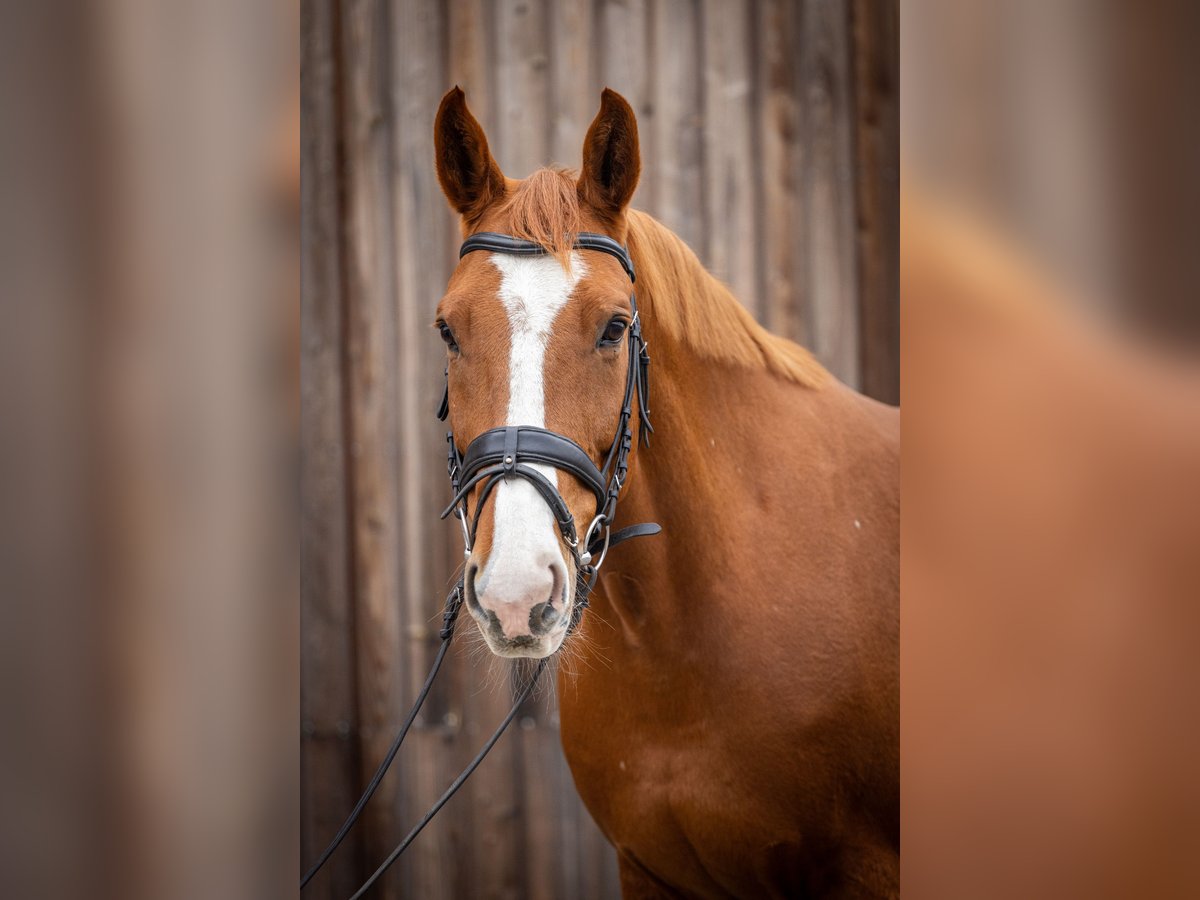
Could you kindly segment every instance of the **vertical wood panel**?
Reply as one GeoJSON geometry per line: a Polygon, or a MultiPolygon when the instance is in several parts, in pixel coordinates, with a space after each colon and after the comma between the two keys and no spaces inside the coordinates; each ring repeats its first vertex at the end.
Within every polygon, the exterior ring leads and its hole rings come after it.
{"type": "Polygon", "coordinates": [[[581,166],[581,151],[584,135],[598,104],[598,89],[592,76],[594,55],[593,4],[590,0],[561,0],[550,5],[549,34],[553,36],[549,46],[551,108],[550,158],[557,164],[576,170],[581,166]]]}
{"type": "MultiPolygon", "coordinates": [[[[349,445],[353,468],[352,521],[356,615],[356,649],[364,772],[373,771],[386,753],[397,714],[407,696],[399,649],[401,640],[398,508],[397,412],[398,396],[395,367],[396,319],[392,298],[394,241],[389,205],[379,200],[388,197],[391,179],[387,10],[381,0],[346,0],[343,6],[344,126],[343,140],[345,148],[346,318],[351,405],[349,445]]],[[[368,860],[382,859],[399,827],[395,810],[401,794],[396,777],[385,781],[364,816],[368,860]]],[[[398,891],[396,876],[390,873],[381,884],[382,892],[398,891]]]]}
{"type": "MultiPolygon", "coordinates": [[[[519,744],[525,793],[524,797],[526,844],[525,863],[528,879],[525,900],[554,900],[565,895],[563,868],[559,852],[561,830],[559,823],[551,814],[555,807],[555,795],[564,788],[560,762],[561,752],[556,729],[544,726],[537,715],[521,717],[512,739],[519,744]]],[[[544,700],[535,701],[539,713],[544,713],[544,700]]]]}
{"type": "Polygon", "coordinates": [[[540,166],[549,163],[550,122],[548,103],[550,96],[548,72],[549,66],[548,14],[545,0],[497,0],[495,11],[496,16],[495,83],[503,86],[493,99],[496,107],[495,142],[491,151],[508,177],[522,178],[540,166]]]}
{"type": "MultiPolygon", "coordinates": [[[[461,87],[466,94],[470,109],[488,134],[492,152],[496,154],[497,132],[495,125],[496,114],[493,102],[493,92],[496,70],[494,57],[495,39],[495,4],[489,0],[449,0],[446,4],[446,89],[454,85],[461,87]]],[[[426,112],[423,123],[431,130],[436,107],[426,112]]],[[[432,182],[436,189],[436,176],[432,182]]]]}
{"type": "MultiPolygon", "coordinates": [[[[407,683],[414,688],[422,682],[439,643],[433,622],[440,605],[447,531],[438,518],[443,487],[429,476],[431,461],[443,454],[430,399],[439,391],[444,354],[432,338],[433,307],[445,284],[444,273],[451,263],[449,212],[435,180],[429,177],[434,153],[430,117],[445,89],[442,9],[421,0],[393,0],[390,42],[394,49],[390,98],[394,108],[392,202],[396,227],[395,303],[398,321],[395,359],[399,374],[401,420],[412,425],[402,429],[399,440],[401,527],[403,646],[400,654],[407,663],[407,683]]],[[[452,710],[451,679],[438,681],[405,748],[406,758],[400,768],[404,779],[403,830],[393,837],[394,842],[421,816],[456,775],[454,756],[445,745],[454,738],[441,727],[452,710]]],[[[456,818],[462,833],[461,807],[455,804],[427,828],[399,868],[407,896],[444,900],[454,897],[454,880],[447,877],[463,847],[454,843],[456,818]]]]}
{"type": "MultiPolygon", "coordinates": [[[[634,203],[676,230],[771,328],[810,345],[840,378],[884,397],[896,396],[895,261],[896,243],[896,3],[811,0],[305,0],[304,291],[304,759],[306,860],[328,839],[387,746],[431,658],[441,601],[461,559],[459,535],[435,516],[445,501],[443,429],[431,415],[441,387],[443,351],[427,325],[455,262],[458,229],[439,192],[432,162],[432,121],[441,94],[461,84],[506,174],[520,178],[546,162],[578,168],[583,137],[606,83],[625,95],[639,115],[644,175],[634,203]]],[[[615,854],[582,807],[561,753],[555,700],[549,690],[527,704],[516,726],[397,866],[379,896],[615,899],[619,894],[615,854]]],[[[310,896],[344,896],[373,869],[487,738],[511,703],[510,666],[468,650],[475,626],[467,616],[430,702],[368,815],[310,896]]]]}
{"type": "Polygon", "coordinates": [[[656,115],[652,126],[654,155],[643,158],[643,173],[652,181],[653,189],[638,197],[643,206],[674,231],[700,256],[706,252],[704,221],[704,189],[703,81],[697,75],[701,46],[698,0],[656,0],[653,6],[652,25],[653,47],[652,102],[656,115]]]}
{"type": "Polygon", "coordinates": [[[756,259],[757,229],[754,145],[754,111],[751,22],[752,4],[745,0],[705,0],[702,4],[704,73],[705,192],[707,236],[705,260],[713,273],[728,284],[751,313],[760,314],[756,259]]]}
{"type": "Polygon", "coordinates": [[[856,132],[858,259],[861,305],[862,391],[888,403],[899,404],[899,320],[897,303],[899,270],[899,215],[896,200],[899,191],[898,0],[855,0],[852,7],[855,68],[856,132]]]}
{"type": "Polygon", "coordinates": [[[761,37],[761,51],[757,62],[756,83],[759,96],[759,192],[761,224],[760,261],[763,297],[760,313],[762,321],[775,332],[806,344],[808,336],[802,311],[801,276],[795,245],[795,218],[799,213],[800,193],[801,146],[799,140],[802,112],[797,94],[798,60],[795,44],[798,32],[796,5],[792,0],[762,0],[759,4],[758,30],[761,37]]]}
{"type": "MultiPolygon", "coordinates": [[[[598,62],[599,83],[593,92],[591,102],[593,112],[598,109],[599,89],[609,86],[626,98],[638,116],[639,138],[643,160],[656,158],[655,110],[650,100],[652,60],[649,51],[650,16],[646,0],[598,0],[599,55],[598,62]]],[[[646,186],[655,179],[643,166],[643,174],[632,203],[645,208],[646,186]]]]}
{"type": "Polygon", "coordinates": [[[803,0],[799,45],[803,122],[800,140],[802,151],[802,197],[798,217],[803,226],[797,230],[804,267],[802,291],[809,318],[809,346],[836,376],[853,387],[859,383],[858,323],[853,136],[854,110],[850,71],[849,17],[845,4],[818,0],[803,0]]]}
{"type": "MultiPolygon", "coordinates": [[[[350,597],[342,391],[340,217],[338,192],[336,31],[329,0],[313,0],[302,7],[302,128],[301,305],[301,615],[302,657],[301,686],[303,811],[301,853],[306,863],[322,851],[357,797],[360,774],[353,738],[357,731],[354,662],[352,654],[353,617],[350,597]]],[[[352,892],[362,851],[359,838],[354,834],[314,888],[345,896],[352,892]]]]}

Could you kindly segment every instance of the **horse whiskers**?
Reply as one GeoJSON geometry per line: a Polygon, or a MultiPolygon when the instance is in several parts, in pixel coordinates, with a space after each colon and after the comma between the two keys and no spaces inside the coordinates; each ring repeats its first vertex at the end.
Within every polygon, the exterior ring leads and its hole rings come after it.
{"type": "Polygon", "coordinates": [[[470,643],[467,645],[468,659],[472,667],[478,667],[480,663],[488,658],[491,652],[482,636],[477,631],[469,637],[470,643]]]}
{"type": "MultiPolygon", "coordinates": [[[[460,644],[472,669],[483,669],[471,696],[477,696],[482,692],[503,690],[514,696],[527,686],[539,660],[515,660],[509,665],[495,655],[483,634],[469,616],[461,616],[455,634],[460,637],[460,644]]],[[[596,638],[587,632],[574,631],[565,637],[559,648],[549,657],[539,682],[530,696],[531,701],[548,703],[550,709],[557,705],[556,679],[560,672],[570,680],[579,675],[584,665],[595,672],[596,668],[594,661],[598,660],[608,669],[612,661],[598,650],[596,638]]],[[[576,586],[571,609],[586,590],[586,580],[576,572],[576,586]]],[[[586,614],[603,627],[612,627],[604,618],[593,610],[586,614]]],[[[458,564],[452,583],[459,579],[466,564],[458,564]]],[[[429,624],[440,623],[441,611],[430,617],[429,624]]]]}
{"type": "Polygon", "coordinates": [[[593,639],[575,634],[566,639],[556,655],[558,667],[568,679],[574,679],[579,673],[579,663],[582,662],[593,669],[588,657],[595,654],[593,639]],[[584,653],[585,649],[592,652],[584,653]]]}

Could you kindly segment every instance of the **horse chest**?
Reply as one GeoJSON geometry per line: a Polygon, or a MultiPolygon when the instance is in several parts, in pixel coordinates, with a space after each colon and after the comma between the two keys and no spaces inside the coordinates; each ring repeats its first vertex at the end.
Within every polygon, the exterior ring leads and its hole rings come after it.
{"type": "Polygon", "coordinates": [[[563,728],[564,747],[578,789],[594,819],[622,855],[688,895],[722,897],[741,894],[735,886],[756,885],[765,889],[747,895],[770,896],[762,877],[771,865],[764,855],[779,851],[781,809],[770,809],[780,798],[747,791],[739,781],[738,765],[719,744],[687,729],[640,728],[632,721],[613,722],[613,727],[594,731],[589,727],[573,730],[571,717],[564,707],[563,728]]]}

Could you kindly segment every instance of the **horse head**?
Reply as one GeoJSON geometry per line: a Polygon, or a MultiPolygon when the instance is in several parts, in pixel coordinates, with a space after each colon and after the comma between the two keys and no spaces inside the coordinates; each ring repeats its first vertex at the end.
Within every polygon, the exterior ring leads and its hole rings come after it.
{"type": "MultiPolygon", "coordinates": [[[[436,326],[447,347],[447,408],[455,457],[467,453],[477,437],[494,430],[495,448],[518,438],[514,425],[543,430],[568,439],[591,460],[598,475],[629,424],[629,385],[635,373],[636,309],[629,270],[611,250],[599,254],[575,246],[578,234],[591,233],[611,237],[618,252],[626,237],[626,210],[637,183],[640,167],[636,121],[630,105],[615,92],[604,90],[600,109],[585,138],[581,174],[543,168],[522,181],[506,178],[490,153],[484,131],[467,108],[463,92],[456,87],[443,98],[435,123],[436,166],[440,184],[452,208],[460,215],[463,235],[495,234],[518,238],[525,250],[464,252],[437,307],[436,326]]],[[[507,657],[547,657],[561,647],[581,599],[579,587],[589,560],[586,531],[603,507],[594,482],[560,465],[518,459],[505,448],[498,450],[497,469],[523,467],[524,478],[511,470],[463,487],[461,508],[468,547],[463,586],[465,602],[493,653],[507,657]]]]}

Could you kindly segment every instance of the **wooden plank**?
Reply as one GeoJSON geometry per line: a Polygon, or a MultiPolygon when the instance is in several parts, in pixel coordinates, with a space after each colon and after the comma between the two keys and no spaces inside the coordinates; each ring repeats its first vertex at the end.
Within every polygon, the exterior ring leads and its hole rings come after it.
{"type": "MultiPolygon", "coordinates": [[[[469,107],[486,130],[494,152],[496,139],[494,94],[500,92],[495,80],[496,6],[489,0],[452,0],[447,5],[446,45],[446,87],[456,83],[465,90],[469,107]]],[[[441,712],[440,726],[450,735],[443,761],[455,775],[467,764],[485,738],[480,732],[485,725],[503,714],[479,695],[480,672],[468,650],[479,639],[472,618],[465,611],[459,620],[455,645],[438,679],[445,679],[453,700],[441,712]]],[[[448,875],[455,897],[485,896],[487,886],[496,880],[492,856],[480,851],[489,820],[476,798],[474,782],[487,773],[477,772],[443,813],[450,817],[447,838],[456,855],[448,875]]],[[[454,523],[445,523],[453,532],[446,545],[441,570],[445,575],[440,592],[444,594],[462,561],[462,543],[454,523]]],[[[457,218],[452,216],[447,227],[452,254],[460,239],[457,218]]],[[[456,260],[448,260],[440,274],[442,281],[430,301],[440,297],[456,260]]],[[[449,501],[449,482],[436,477],[441,503],[449,501]]],[[[443,202],[433,171],[424,176],[443,202]]],[[[438,785],[444,789],[451,779],[441,778],[438,785]]],[[[438,427],[439,442],[444,431],[438,427]]],[[[444,455],[444,442],[438,447],[444,455]]]]}
{"type": "MultiPolygon", "coordinates": [[[[552,898],[564,895],[564,868],[561,862],[562,850],[558,843],[559,831],[555,817],[557,810],[555,797],[568,777],[553,712],[555,704],[553,671],[545,674],[533,694],[523,705],[516,720],[514,740],[519,746],[518,769],[522,790],[524,851],[527,876],[526,898],[552,898]]],[[[520,663],[510,667],[514,691],[520,691],[535,672],[533,663],[520,663]]]]}
{"type": "Polygon", "coordinates": [[[657,217],[701,256],[706,254],[704,179],[703,82],[700,64],[702,47],[697,0],[656,0],[651,11],[651,30],[654,65],[650,94],[655,116],[649,126],[640,126],[640,133],[651,133],[651,153],[643,151],[643,188],[638,192],[639,206],[657,217]]]}
{"type": "Polygon", "coordinates": [[[580,818],[586,814],[581,800],[576,792],[571,774],[561,750],[559,706],[556,693],[545,721],[554,730],[554,739],[561,762],[562,782],[554,797],[550,812],[557,827],[556,842],[559,847],[562,867],[560,895],[581,898],[587,897],[582,879],[582,848],[580,840],[580,818]]]}
{"type": "Polygon", "coordinates": [[[861,311],[861,387],[867,394],[888,403],[899,404],[899,103],[898,88],[899,43],[898,0],[854,0],[852,7],[856,119],[857,248],[861,311]]]}
{"type": "MultiPolygon", "coordinates": [[[[314,732],[306,725],[302,744],[301,759],[303,835],[301,864],[306,871],[329,843],[359,797],[361,781],[355,752],[356,740],[353,731],[328,733],[314,732]]],[[[305,895],[343,897],[350,896],[362,882],[365,865],[362,836],[356,828],[343,842],[335,854],[305,890],[305,895]]]]}
{"type": "Polygon", "coordinates": [[[801,183],[802,187],[798,253],[804,267],[802,290],[809,319],[809,346],[836,377],[856,388],[859,381],[858,325],[853,140],[854,107],[850,66],[849,16],[845,5],[818,0],[802,0],[799,44],[802,121],[800,139],[803,150],[801,183]]]}
{"type": "Polygon", "coordinates": [[[445,4],[446,18],[446,73],[445,90],[454,85],[460,86],[466,94],[469,107],[488,133],[490,141],[495,139],[492,130],[493,112],[492,95],[494,83],[495,68],[492,37],[495,29],[494,4],[488,0],[450,0],[445,4]]]}
{"type": "MultiPolygon", "coordinates": [[[[337,145],[338,89],[336,23],[330,0],[310,0],[301,7],[301,101],[304,126],[301,131],[301,478],[301,676],[302,864],[306,866],[322,851],[356,800],[361,777],[355,736],[357,725],[349,568],[343,418],[339,169],[337,145]]],[[[353,891],[363,851],[359,835],[351,835],[312,890],[342,896],[353,891]]]]}
{"type": "MultiPolygon", "coordinates": [[[[490,900],[523,900],[527,891],[521,814],[523,807],[520,773],[520,757],[511,734],[505,734],[464,788],[475,815],[471,845],[481,871],[486,874],[473,895],[490,900]]],[[[465,715],[463,731],[467,744],[479,748],[511,708],[512,693],[509,681],[510,664],[493,656],[472,637],[463,643],[476,642],[474,677],[475,682],[464,701],[465,715]]],[[[465,621],[462,627],[475,629],[473,622],[465,621]]]]}
{"type": "Polygon", "coordinates": [[[505,174],[514,178],[524,178],[538,167],[549,163],[550,118],[547,114],[549,99],[549,58],[548,17],[544,0],[499,0],[496,5],[496,43],[494,49],[496,83],[504,87],[494,98],[497,116],[493,134],[492,151],[505,174]]]}
{"type": "MultiPolygon", "coordinates": [[[[345,315],[350,395],[349,436],[352,471],[352,527],[358,688],[363,771],[372,772],[386,752],[407,690],[397,650],[401,643],[398,507],[399,476],[396,444],[398,395],[394,357],[396,342],[396,312],[392,301],[394,236],[390,202],[390,77],[387,8],[383,0],[346,0],[342,7],[343,139],[345,158],[345,315]]],[[[399,778],[385,779],[363,819],[369,867],[384,858],[401,826],[397,813],[399,778]]],[[[380,895],[398,892],[399,882],[391,872],[380,882],[380,895]]]]}
{"type": "MultiPolygon", "coordinates": [[[[638,117],[640,149],[644,160],[656,157],[655,113],[651,99],[651,73],[653,62],[649,52],[650,10],[645,0],[598,0],[597,8],[598,82],[597,88],[609,87],[621,94],[630,104],[638,117]]],[[[646,185],[643,180],[632,202],[640,204],[646,185]]],[[[591,98],[591,115],[599,108],[599,90],[591,98]]]]}
{"type": "Polygon", "coordinates": [[[550,140],[549,157],[554,163],[575,170],[581,167],[581,151],[587,127],[598,108],[600,87],[593,73],[596,67],[594,46],[593,7],[591,0],[563,0],[550,5],[548,30],[553,37],[549,44],[550,114],[550,140]]]}
{"type": "Polygon", "coordinates": [[[573,792],[562,751],[558,730],[550,720],[550,711],[555,702],[553,696],[553,679],[547,676],[548,691],[540,688],[541,695],[536,701],[536,715],[522,717],[518,723],[524,774],[525,796],[526,865],[529,871],[528,900],[551,900],[574,895],[567,885],[563,857],[574,850],[563,843],[559,818],[558,797],[573,792]]]}
{"type": "Polygon", "coordinates": [[[623,95],[640,115],[645,101],[649,94],[648,30],[650,18],[646,0],[597,0],[600,55],[598,59],[601,85],[609,87],[623,95]]]}
{"type": "Polygon", "coordinates": [[[795,250],[796,225],[800,214],[800,172],[802,152],[800,141],[801,107],[797,93],[798,61],[795,42],[799,31],[795,5],[791,0],[760,0],[757,24],[760,41],[756,72],[756,90],[759,95],[759,130],[758,189],[760,223],[759,260],[763,297],[760,313],[763,323],[773,331],[806,345],[810,340],[802,313],[801,274],[795,250]]]}
{"type": "Polygon", "coordinates": [[[707,237],[705,259],[712,273],[731,286],[741,302],[757,316],[760,308],[758,287],[755,164],[755,98],[753,94],[751,3],[746,0],[703,0],[701,7],[704,72],[705,197],[707,237]]]}
{"type": "MultiPolygon", "coordinates": [[[[435,307],[453,262],[452,219],[434,173],[433,118],[445,88],[445,66],[440,52],[447,20],[441,7],[421,0],[393,0],[392,35],[394,128],[392,198],[396,228],[395,294],[398,324],[393,366],[399,371],[400,552],[402,563],[402,652],[409,684],[415,688],[424,678],[437,649],[449,533],[438,518],[448,488],[436,475],[444,465],[445,451],[441,425],[433,415],[442,384],[445,350],[431,328],[435,307]]],[[[458,772],[455,759],[445,750],[448,737],[440,726],[453,704],[451,678],[438,678],[409,741],[403,766],[405,828],[420,818],[458,772]]],[[[462,815],[457,803],[438,816],[404,858],[401,876],[407,895],[433,899],[454,897],[455,883],[445,874],[454,868],[464,848],[454,844],[456,818],[462,815]]]]}

